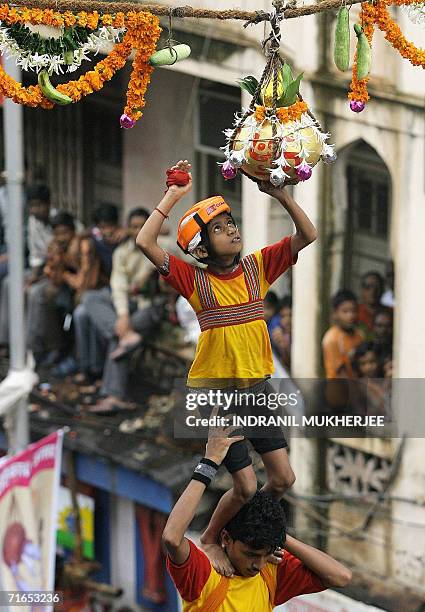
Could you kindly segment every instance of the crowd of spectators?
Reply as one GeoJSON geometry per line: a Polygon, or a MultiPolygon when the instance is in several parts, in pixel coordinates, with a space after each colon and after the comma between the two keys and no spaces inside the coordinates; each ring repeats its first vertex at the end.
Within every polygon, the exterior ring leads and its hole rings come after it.
{"type": "Polygon", "coordinates": [[[366,272],[361,278],[361,293],[359,298],[350,290],[340,290],[332,298],[332,324],[325,334],[322,341],[323,361],[327,379],[343,378],[349,379],[368,378],[392,378],[393,311],[394,307],[392,266],[388,265],[386,278],[387,289],[384,295],[385,281],[381,274],[375,271],[366,272]]]}
{"type": "MultiPolygon", "coordinates": [[[[86,229],[68,212],[52,210],[49,190],[44,184],[28,187],[26,193],[29,216],[27,226],[27,268],[25,274],[26,320],[27,345],[34,357],[37,369],[55,378],[72,377],[74,382],[81,386],[96,386],[98,392],[89,411],[102,414],[129,407],[127,382],[129,371],[129,357],[140,346],[158,336],[165,330],[168,341],[175,331],[181,345],[195,345],[200,330],[193,311],[174,290],[160,280],[154,266],[136,247],[135,238],[149,215],[147,209],[135,208],[129,213],[125,227],[120,226],[117,207],[106,202],[93,212],[93,225],[86,229]]],[[[0,343],[7,351],[8,337],[8,303],[9,279],[7,275],[7,252],[5,248],[1,262],[0,295],[0,343]]],[[[161,236],[163,248],[173,250],[168,235],[161,236]]]]}
{"type": "MultiPolygon", "coordinates": [[[[186,300],[160,279],[154,267],[135,245],[135,238],[149,215],[147,209],[135,208],[129,213],[124,227],[120,225],[117,206],[105,203],[94,211],[92,226],[85,229],[69,212],[52,210],[49,190],[44,184],[27,187],[27,266],[25,277],[27,344],[34,356],[37,368],[47,369],[54,378],[72,377],[77,385],[96,385],[99,391],[91,412],[106,413],[128,406],[129,356],[144,343],[158,335],[165,326],[168,340],[170,326],[179,329],[183,344],[195,347],[200,331],[194,312],[186,300]]],[[[322,340],[323,365],[326,379],[391,379],[393,367],[392,355],[393,313],[394,303],[392,262],[388,262],[385,279],[379,272],[371,271],[361,276],[361,292],[359,298],[350,290],[340,290],[331,298],[332,321],[322,340]]],[[[264,299],[265,317],[271,341],[276,371],[283,376],[291,376],[291,326],[292,302],[289,295],[279,298],[274,291],[269,291],[264,299]]],[[[0,345],[7,349],[8,337],[8,295],[9,291],[8,260],[4,230],[0,248],[0,345]]],[[[162,246],[168,250],[174,249],[167,234],[161,237],[162,246]]]]}
{"type": "MultiPolygon", "coordinates": [[[[392,343],[393,345],[394,278],[392,261],[387,263],[385,278],[377,271],[370,271],[363,274],[360,280],[361,291],[359,298],[353,291],[344,289],[338,291],[331,299],[331,324],[322,339],[322,361],[325,377],[329,381],[326,385],[325,398],[330,408],[349,406],[356,411],[381,412],[387,409],[393,371],[392,343]],[[349,386],[342,384],[338,381],[350,381],[349,386]]],[[[291,317],[292,307],[290,295],[279,299],[275,292],[269,291],[264,300],[266,319],[272,346],[275,370],[280,372],[280,377],[291,376],[291,317]]]]}

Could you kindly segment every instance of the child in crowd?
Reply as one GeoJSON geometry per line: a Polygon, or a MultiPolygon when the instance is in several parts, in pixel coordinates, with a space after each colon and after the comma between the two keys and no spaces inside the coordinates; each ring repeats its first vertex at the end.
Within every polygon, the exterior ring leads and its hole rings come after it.
{"type": "Polygon", "coordinates": [[[353,371],[357,376],[359,378],[376,378],[380,375],[378,358],[372,342],[363,342],[356,348],[352,358],[352,365],[353,371]]]}
{"type": "Polygon", "coordinates": [[[354,396],[354,409],[357,413],[360,412],[368,414],[385,414],[386,406],[386,400],[390,386],[390,380],[382,378],[382,373],[375,347],[373,342],[362,342],[356,349],[352,358],[352,367],[354,372],[359,379],[354,396]]]}
{"type": "Polygon", "coordinates": [[[325,334],[322,341],[323,359],[327,379],[344,378],[354,378],[351,362],[351,356],[356,347],[364,341],[364,335],[357,327],[357,316],[358,308],[356,296],[350,290],[340,290],[333,297],[331,302],[332,306],[333,318],[334,323],[325,334]]]}
{"type": "MultiPolygon", "coordinates": [[[[316,239],[316,230],[306,215],[285,189],[277,189],[267,182],[259,183],[259,190],[276,198],[291,216],[296,228],[296,233],[241,259],[242,238],[231,214],[230,207],[221,196],[214,196],[191,207],[180,221],[178,229],[178,245],[198,261],[207,265],[206,269],[191,265],[164,251],[157,242],[162,225],[177,202],[190,191],[192,182],[189,174],[187,185],[172,184],[139,233],[137,244],[169,283],[187,299],[196,312],[201,329],[196,355],[188,376],[188,386],[193,389],[220,389],[244,387],[250,395],[267,394],[269,387],[267,380],[273,371],[272,352],[264,316],[263,300],[271,284],[292,265],[296,262],[298,252],[316,239]]],[[[223,462],[233,477],[233,488],[222,497],[202,541],[214,567],[222,573],[232,576],[234,569],[218,542],[222,528],[257,491],[257,481],[245,439],[232,445],[223,462]]],[[[295,479],[286,450],[287,444],[279,427],[270,428],[260,437],[251,439],[253,446],[262,457],[269,480],[263,488],[278,500],[295,479]]],[[[186,161],[181,161],[171,169],[177,173],[188,173],[191,165],[186,161]]]]}

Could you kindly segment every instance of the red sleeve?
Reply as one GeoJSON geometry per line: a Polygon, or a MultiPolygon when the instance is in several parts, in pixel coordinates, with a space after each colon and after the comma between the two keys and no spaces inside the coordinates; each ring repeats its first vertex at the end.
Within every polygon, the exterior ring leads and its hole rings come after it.
{"type": "Polygon", "coordinates": [[[162,275],[162,278],[187,299],[189,299],[193,293],[194,289],[195,267],[169,253],[169,273],[166,275],[162,275]]]}
{"type": "Polygon", "coordinates": [[[305,566],[303,562],[293,555],[286,551],[284,557],[277,570],[277,586],[274,605],[278,605],[287,602],[292,598],[299,595],[313,593],[322,591],[327,589],[321,580],[318,576],[305,566]]]}
{"type": "Polygon", "coordinates": [[[287,236],[277,243],[269,246],[264,247],[261,251],[266,279],[270,285],[291,266],[296,263],[298,256],[292,257],[291,250],[291,236],[287,236]]]}
{"type": "Polygon", "coordinates": [[[181,597],[187,601],[194,601],[199,597],[211,573],[211,564],[207,557],[192,541],[188,539],[190,550],[188,559],[181,565],[175,565],[167,555],[167,569],[181,597]]]}

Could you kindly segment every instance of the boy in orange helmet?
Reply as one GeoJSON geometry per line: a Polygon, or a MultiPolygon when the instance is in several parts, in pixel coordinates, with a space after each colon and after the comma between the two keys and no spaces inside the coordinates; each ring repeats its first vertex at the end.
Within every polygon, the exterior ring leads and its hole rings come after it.
{"type": "MultiPolygon", "coordinates": [[[[186,160],[177,162],[171,171],[188,173],[186,185],[172,184],[137,236],[137,244],[169,283],[187,299],[196,313],[201,329],[195,358],[188,376],[188,388],[200,390],[211,389],[227,389],[231,380],[235,386],[256,396],[269,393],[268,379],[273,371],[273,361],[269,337],[264,317],[263,298],[274,281],[296,262],[298,252],[316,239],[316,230],[307,216],[285,189],[277,189],[267,182],[259,183],[259,190],[276,198],[291,216],[296,228],[294,234],[241,259],[242,239],[231,214],[230,207],[221,196],[213,196],[194,205],[181,219],[178,228],[178,245],[200,262],[207,265],[206,269],[191,265],[164,251],[157,243],[162,224],[174,206],[191,188],[190,164],[186,160]]],[[[257,481],[245,440],[240,440],[231,446],[223,462],[233,478],[233,488],[223,496],[201,541],[215,569],[225,575],[233,575],[234,569],[218,543],[222,528],[257,491],[257,481]]],[[[295,476],[289,464],[286,441],[279,427],[272,427],[261,437],[250,438],[253,447],[261,455],[268,477],[264,490],[279,499],[295,480],[295,476]]]]}

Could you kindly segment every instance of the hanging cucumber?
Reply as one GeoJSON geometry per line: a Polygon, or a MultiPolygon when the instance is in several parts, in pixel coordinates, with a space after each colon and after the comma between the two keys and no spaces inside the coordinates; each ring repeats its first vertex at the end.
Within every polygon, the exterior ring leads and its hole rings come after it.
{"type": "Polygon", "coordinates": [[[49,100],[59,105],[65,105],[69,104],[73,102],[72,98],[62,93],[56,89],[50,81],[49,75],[47,70],[43,69],[39,72],[38,79],[38,83],[41,90],[44,96],[49,100]]]}
{"type": "Polygon", "coordinates": [[[355,23],[354,28],[357,38],[357,77],[359,81],[367,77],[370,72],[371,66],[371,49],[369,43],[365,34],[362,27],[355,23]]]}
{"type": "Polygon", "coordinates": [[[159,66],[172,65],[178,61],[183,60],[190,56],[191,50],[190,45],[183,44],[179,44],[171,47],[167,47],[156,52],[150,56],[149,60],[149,64],[153,66],[159,66]]]}
{"type": "Polygon", "coordinates": [[[346,6],[340,8],[338,12],[335,32],[334,53],[334,61],[337,68],[341,71],[345,72],[349,68],[350,52],[350,40],[349,17],[349,10],[346,6]]]}

